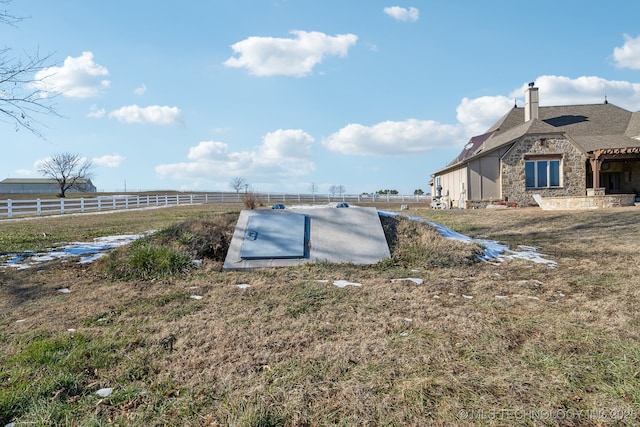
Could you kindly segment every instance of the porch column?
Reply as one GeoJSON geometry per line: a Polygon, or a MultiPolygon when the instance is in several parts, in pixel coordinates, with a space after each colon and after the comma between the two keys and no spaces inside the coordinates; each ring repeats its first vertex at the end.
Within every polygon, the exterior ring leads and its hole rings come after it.
{"type": "Polygon", "coordinates": [[[600,187],[600,183],[599,179],[600,175],[600,168],[601,164],[600,159],[597,158],[593,159],[589,159],[591,164],[591,166],[593,173],[593,188],[598,188],[600,187]]]}

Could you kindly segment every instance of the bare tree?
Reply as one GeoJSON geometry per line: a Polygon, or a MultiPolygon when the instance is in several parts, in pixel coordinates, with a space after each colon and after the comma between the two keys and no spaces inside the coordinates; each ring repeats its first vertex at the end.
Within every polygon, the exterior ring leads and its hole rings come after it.
{"type": "Polygon", "coordinates": [[[76,154],[66,153],[57,153],[41,163],[38,168],[38,172],[44,176],[56,180],[59,186],[60,190],[59,196],[64,198],[68,190],[74,188],[79,189],[79,185],[81,181],[88,180],[91,176],[91,170],[93,165],[90,159],[83,158],[76,154]]]}
{"type": "MultiPolygon", "coordinates": [[[[0,48],[0,121],[12,124],[16,131],[26,129],[39,137],[44,138],[39,129],[42,125],[36,118],[39,114],[60,116],[56,111],[53,99],[46,91],[43,82],[50,76],[38,77],[38,72],[48,69],[53,64],[49,64],[52,55],[41,57],[37,51],[35,55],[27,56],[24,60],[13,56],[10,47],[0,48]]],[[[0,24],[14,26],[24,18],[13,15],[5,9],[0,9],[0,24]]],[[[10,4],[12,0],[0,0],[0,8],[10,4]]]]}
{"type": "Polygon", "coordinates": [[[230,183],[230,186],[239,194],[240,191],[244,189],[246,193],[248,188],[248,184],[245,179],[246,178],[240,177],[234,177],[230,183]]]}
{"type": "Polygon", "coordinates": [[[309,186],[309,191],[313,194],[317,193],[319,188],[317,183],[313,182],[311,182],[309,186]]]}
{"type": "Polygon", "coordinates": [[[334,185],[331,185],[329,188],[329,192],[333,198],[334,195],[335,197],[335,194],[338,190],[338,186],[334,185]]]}
{"type": "Polygon", "coordinates": [[[316,192],[317,193],[319,188],[317,183],[313,182],[311,182],[309,186],[309,190],[312,194],[314,203],[316,199],[315,197],[316,192]]]}

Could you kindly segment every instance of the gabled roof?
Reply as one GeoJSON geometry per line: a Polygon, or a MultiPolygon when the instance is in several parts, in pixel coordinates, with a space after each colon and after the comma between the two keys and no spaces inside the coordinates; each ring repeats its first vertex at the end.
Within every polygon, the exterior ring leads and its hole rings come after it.
{"type": "Polygon", "coordinates": [[[634,112],[636,113],[632,113],[632,114],[626,133],[625,131],[626,136],[632,137],[637,139],[640,138],[640,112],[634,112]]]}
{"type": "Polygon", "coordinates": [[[467,162],[474,158],[496,149],[508,146],[523,136],[529,134],[564,135],[569,138],[581,149],[586,152],[594,151],[601,148],[613,148],[640,147],[640,112],[633,113],[627,110],[609,103],[598,104],[539,107],[538,118],[525,123],[524,119],[525,113],[524,108],[514,107],[492,126],[485,134],[471,138],[470,142],[456,158],[444,170],[467,162]],[[483,143],[476,146],[475,142],[481,139],[483,143]]]}

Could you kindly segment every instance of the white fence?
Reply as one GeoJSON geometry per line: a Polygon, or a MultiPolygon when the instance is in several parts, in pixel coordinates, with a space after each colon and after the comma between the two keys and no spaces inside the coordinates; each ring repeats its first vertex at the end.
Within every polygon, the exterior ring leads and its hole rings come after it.
{"type": "MultiPolygon", "coordinates": [[[[97,212],[194,204],[219,203],[241,203],[244,193],[195,193],[193,194],[136,195],[122,195],[102,196],[91,198],[64,198],[52,199],[16,200],[8,199],[0,200],[0,219],[22,217],[97,212]]],[[[340,196],[309,194],[285,194],[264,193],[256,195],[260,201],[267,204],[278,203],[317,203],[348,202],[355,203],[396,202],[400,203],[419,202],[430,202],[432,196],[413,196],[379,195],[372,196],[358,195],[344,195],[340,196]]]]}

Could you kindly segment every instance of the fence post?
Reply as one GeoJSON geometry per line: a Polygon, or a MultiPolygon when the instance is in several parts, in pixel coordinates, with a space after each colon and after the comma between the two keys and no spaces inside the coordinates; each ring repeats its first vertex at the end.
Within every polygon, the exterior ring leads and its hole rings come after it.
{"type": "Polygon", "coordinates": [[[41,200],[38,198],[36,201],[36,206],[37,216],[40,216],[41,214],[41,200]]]}
{"type": "Polygon", "coordinates": [[[85,211],[85,209],[84,198],[82,198],[81,197],[80,202],[81,213],[84,213],[85,211]]]}
{"type": "Polygon", "coordinates": [[[129,207],[129,196],[125,195],[125,209],[128,209],[129,207]]]}
{"type": "Polygon", "coordinates": [[[63,214],[65,213],[64,198],[61,198],[60,201],[60,213],[63,214]]]}
{"type": "Polygon", "coordinates": [[[97,209],[100,213],[101,209],[101,203],[102,199],[100,198],[98,198],[97,201],[97,209]]]}
{"type": "Polygon", "coordinates": [[[112,196],[112,205],[114,210],[116,210],[116,198],[112,196]]]}
{"type": "Polygon", "coordinates": [[[164,196],[165,200],[165,206],[168,206],[169,204],[168,200],[168,196],[166,195],[164,196]]]}
{"type": "Polygon", "coordinates": [[[13,214],[12,209],[12,201],[13,200],[9,199],[7,201],[7,212],[8,218],[12,218],[13,214]]]}
{"type": "Polygon", "coordinates": [[[138,195],[136,195],[136,207],[139,208],[140,206],[140,196],[138,195]]]}

